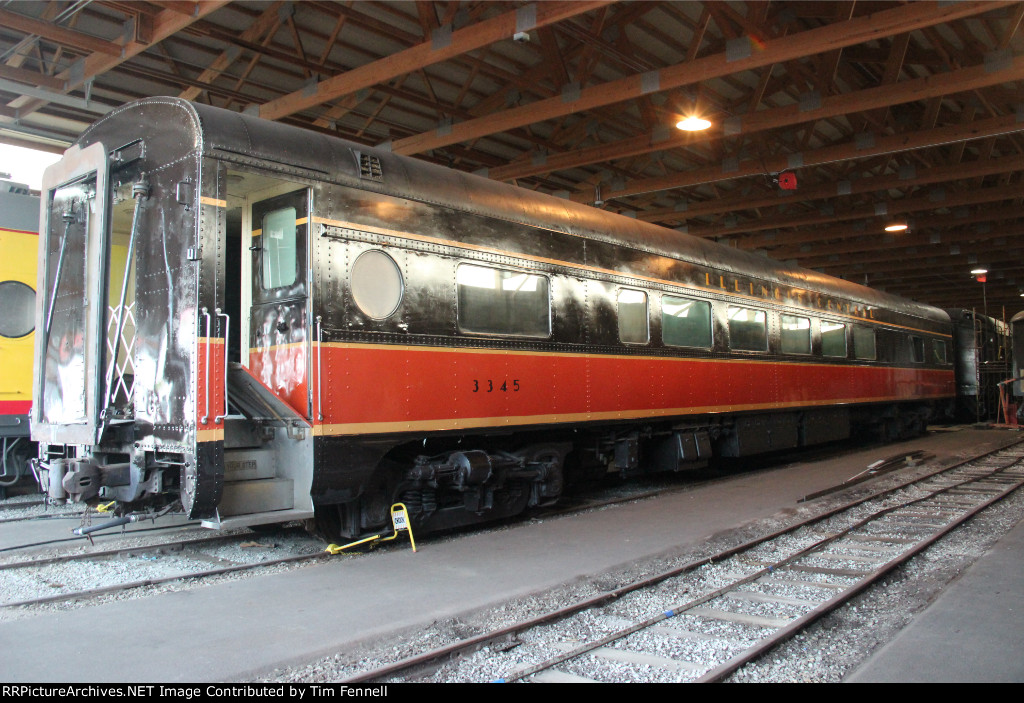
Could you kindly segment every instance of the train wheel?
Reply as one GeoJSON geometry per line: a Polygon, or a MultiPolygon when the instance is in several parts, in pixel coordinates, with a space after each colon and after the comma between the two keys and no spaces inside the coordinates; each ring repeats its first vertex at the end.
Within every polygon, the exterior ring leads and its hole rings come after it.
{"type": "Polygon", "coordinates": [[[378,468],[373,477],[364,487],[362,494],[359,499],[359,518],[361,532],[365,534],[380,531],[391,524],[391,515],[390,508],[397,501],[400,494],[399,485],[401,471],[397,465],[384,461],[378,468]]]}
{"type": "Polygon", "coordinates": [[[566,455],[572,451],[572,445],[568,443],[554,443],[529,446],[516,452],[517,456],[523,456],[528,462],[546,464],[550,467],[537,492],[536,504],[541,506],[555,504],[564,490],[565,476],[564,467],[566,455]]]}
{"type": "Polygon", "coordinates": [[[332,504],[328,505],[316,505],[314,519],[305,521],[305,527],[307,531],[331,543],[339,543],[351,541],[358,534],[358,528],[353,523],[353,507],[348,504],[332,504]]]}

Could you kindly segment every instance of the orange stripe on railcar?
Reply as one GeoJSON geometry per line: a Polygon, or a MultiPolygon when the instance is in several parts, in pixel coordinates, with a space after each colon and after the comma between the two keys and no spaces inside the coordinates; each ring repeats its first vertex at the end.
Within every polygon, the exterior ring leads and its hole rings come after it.
{"type": "Polygon", "coordinates": [[[317,434],[350,434],[493,427],[629,419],[880,402],[919,401],[953,397],[955,387],[952,370],[747,360],[499,351],[405,346],[326,344],[322,347],[324,421],[317,434]]]}

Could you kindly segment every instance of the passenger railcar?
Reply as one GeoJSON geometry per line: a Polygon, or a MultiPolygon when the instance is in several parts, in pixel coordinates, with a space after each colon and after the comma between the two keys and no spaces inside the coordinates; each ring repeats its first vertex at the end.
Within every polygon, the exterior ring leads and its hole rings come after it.
{"type": "Polygon", "coordinates": [[[39,200],[26,185],[0,179],[0,438],[2,442],[2,457],[0,461],[0,498],[6,489],[30,474],[28,462],[36,455],[36,448],[29,438],[29,413],[31,404],[36,285],[36,262],[38,254],[38,228],[39,200]]]}
{"type": "Polygon", "coordinates": [[[1024,375],[1024,336],[1024,312],[1019,312],[1011,318],[1010,327],[1012,374],[1005,380],[1014,379],[1010,389],[1011,395],[1018,399],[1017,405],[1018,409],[1018,419],[1024,419],[1024,390],[1022,386],[1021,379],[1024,375]]]}
{"type": "Polygon", "coordinates": [[[957,385],[956,418],[964,422],[995,421],[999,406],[999,383],[1009,378],[1012,373],[1012,344],[1010,326],[1004,321],[981,314],[974,310],[958,309],[948,309],[948,313],[952,322],[956,356],[954,365],[957,385]]]}
{"type": "Polygon", "coordinates": [[[840,439],[863,427],[891,437],[921,430],[929,417],[949,409],[955,392],[949,317],[937,309],[624,217],[289,126],[174,99],[155,97],[114,110],[89,129],[46,176],[41,247],[33,431],[52,498],[119,500],[127,511],[147,501],[180,499],[185,511],[213,528],[315,518],[324,532],[352,536],[387,525],[389,504],[402,500],[419,529],[435,529],[503,516],[558,499],[568,475],[687,470],[717,456],[736,457],[840,439]]]}

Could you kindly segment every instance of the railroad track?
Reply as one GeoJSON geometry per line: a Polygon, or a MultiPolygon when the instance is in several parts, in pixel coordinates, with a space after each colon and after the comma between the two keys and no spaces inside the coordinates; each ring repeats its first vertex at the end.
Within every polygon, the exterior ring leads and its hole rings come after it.
{"type": "MultiPolygon", "coordinates": [[[[252,570],[267,566],[296,564],[325,557],[321,540],[296,529],[294,534],[301,534],[309,552],[285,557],[265,558],[266,554],[253,551],[253,555],[265,557],[246,563],[234,563],[210,553],[209,549],[224,545],[249,543],[260,544],[260,535],[253,533],[207,536],[191,539],[177,539],[142,545],[116,547],[104,550],[55,555],[18,561],[0,562],[0,585],[6,585],[0,592],[12,590],[10,583],[20,573],[31,574],[38,590],[56,589],[45,596],[0,601],[0,609],[35,606],[64,601],[83,601],[105,595],[176,581],[195,580],[252,570]],[[96,564],[91,580],[89,574],[71,579],[77,582],[88,580],[113,582],[89,588],[68,588],[67,579],[59,576],[59,567],[75,562],[96,564]],[[142,565],[136,560],[130,572],[137,574],[142,570],[152,572],[138,578],[118,579],[117,561],[147,559],[154,561],[150,569],[139,569],[142,565]],[[184,568],[187,564],[206,563],[217,560],[224,564],[216,568],[184,568]],[[169,568],[167,561],[176,561],[169,568]]],[[[560,516],[614,504],[644,499],[681,488],[670,486],[655,490],[625,490],[615,497],[584,500],[572,506],[545,512],[542,517],[560,516]]],[[[20,550],[29,547],[73,544],[81,546],[85,537],[73,536],[2,549],[0,553],[20,550]]],[[[196,523],[136,529],[121,535],[129,539],[141,537],[141,533],[178,528],[196,523]]],[[[53,516],[64,519],[79,519],[81,514],[53,516]]]]}
{"type": "MultiPolygon", "coordinates": [[[[320,542],[306,535],[305,553],[279,557],[256,548],[239,564],[237,554],[231,559],[216,554],[218,548],[247,543],[260,547],[260,536],[248,532],[240,534],[180,538],[143,545],[121,546],[103,550],[0,563],[0,584],[7,586],[1,590],[10,593],[18,592],[10,583],[27,578],[33,583],[35,593],[50,591],[46,595],[23,598],[12,597],[0,604],[0,609],[37,606],[62,601],[85,601],[105,595],[177,581],[196,580],[277,565],[291,565],[323,557],[320,542]],[[61,566],[76,562],[92,565],[70,578],[61,575],[61,566]],[[83,583],[98,584],[87,588],[74,586],[83,583]],[[216,568],[204,568],[212,563],[216,568]]],[[[584,511],[600,506],[632,501],[682,489],[673,485],[653,490],[626,491],[613,497],[582,501],[576,505],[555,512],[561,514],[584,511]]],[[[141,537],[140,533],[178,528],[183,526],[163,526],[133,530],[120,536],[133,540],[141,537]]],[[[44,544],[82,543],[83,536],[49,540],[44,544]]],[[[77,514],[52,517],[82,518],[77,514]]]]}
{"type": "Polygon", "coordinates": [[[200,579],[275,565],[297,563],[323,556],[322,543],[298,530],[284,532],[283,547],[272,543],[283,535],[260,539],[261,535],[249,533],[203,536],[73,554],[61,554],[0,564],[0,582],[5,585],[0,591],[8,595],[0,604],[0,609],[34,606],[63,601],[82,601],[109,594],[176,581],[200,579]],[[20,598],[15,594],[47,592],[48,595],[20,598]],[[275,552],[290,551],[289,556],[273,557],[275,552]]]}
{"type": "MultiPolygon", "coordinates": [[[[235,563],[216,554],[218,547],[246,543],[261,544],[261,535],[249,532],[238,534],[180,538],[141,545],[116,546],[105,550],[58,554],[18,561],[0,562],[0,593],[14,593],[19,579],[30,581],[31,586],[20,591],[47,592],[47,595],[0,600],[0,609],[38,606],[63,601],[85,601],[102,596],[176,581],[197,580],[277,565],[292,565],[325,557],[321,540],[296,530],[308,552],[284,557],[269,556],[267,551],[254,548],[247,563],[235,563]],[[86,566],[69,579],[61,574],[62,566],[74,563],[86,566]],[[98,584],[87,588],[72,586],[84,582],[98,584]],[[198,568],[211,563],[218,564],[215,568],[198,568]]],[[[545,512],[539,517],[549,517],[584,511],[604,506],[647,498],[684,487],[671,485],[652,490],[624,487],[612,490],[613,497],[584,498],[573,505],[545,512]]],[[[85,536],[69,536],[0,549],[0,555],[37,547],[83,547],[85,536]]],[[[31,519],[102,520],[106,517],[97,513],[88,514],[79,511],[65,514],[42,513],[9,521],[31,519]]],[[[135,542],[146,533],[182,528],[196,523],[133,529],[116,537],[135,542]]],[[[95,533],[108,539],[115,536],[109,533],[95,533]]]]}
{"type": "Polygon", "coordinates": [[[556,611],[348,678],[345,683],[376,681],[582,681],[636,682],[721,680],[860,593],[973,516],[1024,485],[1024,444],[1020,443],[988,453],[849,504],[730,550],[598,595],[556,611]]]}
{"type": "Polygon", "coordinates": [[[8,499],[0,502],[0,523],[19,521],[36,518],[48,514],[46,505],[44,500],[40,499],[24,500],[12,500],[8,499]]]}

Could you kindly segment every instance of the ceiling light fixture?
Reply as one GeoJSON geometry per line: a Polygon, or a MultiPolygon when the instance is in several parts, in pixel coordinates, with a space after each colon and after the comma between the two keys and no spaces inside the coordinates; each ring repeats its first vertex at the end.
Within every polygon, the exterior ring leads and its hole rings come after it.
{"type": "Polygon", "coordinates": [[[688,131],[700,131],[708,129],[711,125],[711,122],[705,119],[694,116],[690,116],[676,123],[676,127],[681,130],[688,131]]]}
{"type": "Polygon", "coordinates": [[[984,268],[977,268],[971,270],[971,275],[983,275],[988,273],[988,270],[984,268]]]}
{"type": "Polygon", "coordinates": [[[900,232],[904,231],[908,229],[908,225],[905,223],[894,223],[886,226],[884,229],[888,232],[900,232]]]}

